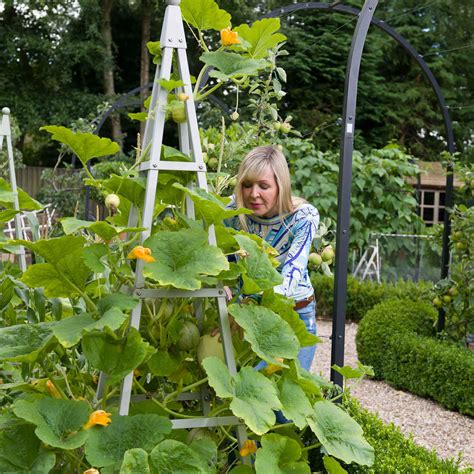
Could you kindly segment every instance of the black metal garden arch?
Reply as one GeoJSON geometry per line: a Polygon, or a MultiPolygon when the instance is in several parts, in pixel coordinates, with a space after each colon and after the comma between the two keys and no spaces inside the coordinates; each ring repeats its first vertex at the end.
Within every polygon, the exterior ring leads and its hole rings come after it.
{"type": "MultiPolygon", "coordinates": [[[[331,364],[344,365],[345,316],[347,295],[347,279],[350,213],[350,196],[352,177],[352,159],[358,79],[361,57],[368,29],[372,23],[399,43],[418,64],[429,81],[437,97],[443,117],[448,152],[453,153],[455,149],[452,123],[447,105],[438,82],[423,58],[411,44],[383,21],[373,17],[379,0],[365,0],[364,7],[360,10],[335,2],[331,4],[319,2],[308,2],[289,5],[269,12],[262,17],[276,17],[301,10],[316,9],[331,13],[335,12],[359,17],[353,38],[347,66],[343,112],[338,193],[338,210],[336,234],[336,244],[337,250],[335,272],[331,364]]],[[[449,270],[449,247],[450,223],[448,213],[445,213],[443,238],[441,278],[447,278],[449,270]]],[[[116,110],[122,107],[130,96],[152,85],[148,85],[134,89],[123,96],[109,108],[101,118],[94,133],[98,133],[106,119],[116,110]]],[[[453,167],[449,164],[447,172],[445,205],[447,209],[453,205],[453,167]]],[[[331,380],[342,387],[343,376],[331,369],[331,380]]],[[[438,330],[443,330],[445,321],[444,311],[440,310],[438,322],[438,330]]]]}

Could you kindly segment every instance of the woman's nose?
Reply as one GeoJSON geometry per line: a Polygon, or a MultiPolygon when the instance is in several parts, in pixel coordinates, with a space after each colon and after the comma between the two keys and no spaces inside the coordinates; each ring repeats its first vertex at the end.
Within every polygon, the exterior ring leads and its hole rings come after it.
{"type": "Polygon", "coordinates": [[[257,186],[253,186],[251,189],[251,196],[254,197],[258,197],[259,193],[258,187],[257,186]]]}

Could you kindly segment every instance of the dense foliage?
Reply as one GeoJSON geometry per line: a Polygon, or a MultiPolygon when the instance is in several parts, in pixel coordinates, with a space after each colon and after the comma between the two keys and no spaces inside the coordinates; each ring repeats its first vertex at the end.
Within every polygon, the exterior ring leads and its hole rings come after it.
{"type": "Polygon", "coordinates": [[[433,398],[447,408],[474,416],[474,400],[472,396],[472,382],[474,375],[474,353],[468,349],[459,345],[435,338],[434,323],[438,317],[436,312],[428,303],[399,299],[382,302],[365,315],[360,324],[356,338],[358,355],[361,362],[372,365],[376,377],[383,379],[398,388],[404,389],[421,396],[433,398]]]}
{"type": "MultiPolygon", "coordinates": [[[[146,0],[134,2],[111,0],[106,2],[57,0],[45,3],[39,0],[7,1],[3,2],[0,27],[2,76],[0,84],[0,104],[9,106],[20,123],[23,135],[20,146],[28,164],[40,165],[54,162],[54,150],[37,131],[44,122],[70,124],[78,118],[88,116],[106,96],[103,80],[105,70],[114,77],[116,94],[122,94],[140,85],[141,42],[146,38],[142,21],[145,10],[149,16],[149,40],[158,40],[165,2],[146,0]],[[112,58],[107,55],[103,29],[105,10],[99,6],[111,3],[110,35],[112,40],[112,58]]],[[[394,140],[416,156],[428,160],[436,160],[444,147],[442,119],[434,93],[417,65],[398,44],[375,28],[370,31],[362,62],[359,90],[357,124],[357,147],[363,151],[381,147],[394,140]]],[[[289,86],[284,102],[284,112],[295,117],[295,126],[313,139],[319,150],[331,149],[339,143],[340,130],[335,124],[341,114],[345,71],[350,42],[357,17],[317,10],[304,10],[282,16],[283,31],[288,37],[287,48],[291,54],[281,63],[287,72],[289,86]]],[[[387,3],[379,2],[376,15],[403,35],[425,58],[441,85],[453,118],[458,150],[466,152],[472,149],[473,111],[472,21],[473,10],[471,2],[444,0],[422,6],[413,0],[398,0],[387,3]]],[[[286,0],[222,0],[218,3],[232,13],[234,25],[255,19],[264,13],[290,3],[286,0]]],[[[133,143],[137,128],[122,115],[122,129],[126,143],[133,143]]],[[[199,48],[191,42],[188,46],[193,72],[198,70],[199,48]]],[[[234,88],[229,88],[227,95],[218,94],[230,109],[234,88]]],[[[214,45],[218,42],[205,31],[206,40],[214,45]]],[[[360,9],[362,0],[345,2],[360,9]]],[[[241,114],[245,120],[250,115],[243,106],[241,114]]],[[[249,103],[243,95],[241,102],[244,106],[249,103]]],[[[154,68],[149,64],[148,76],[154,68]]]]}

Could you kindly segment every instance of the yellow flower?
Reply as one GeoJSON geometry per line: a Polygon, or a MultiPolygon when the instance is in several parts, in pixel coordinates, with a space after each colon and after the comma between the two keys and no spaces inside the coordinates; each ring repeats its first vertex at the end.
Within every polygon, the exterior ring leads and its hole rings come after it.
{"type": "Polygon", "coordinates": [[[83,426],[83,429],[88,429],[95,425],[108,426],[111,422],[111,413],[108,413],[103,410],[96,410],[90,414],[88,422],[83,426]]]}
{"type": "Polygon", "coordinates": [[[139,259],[144,261],[148,263],[150,262],[154,262],[155,260],[151,255],[151,250],[148,248],[141,246],[135,246],[130,252],[127,257],[129,259],[139,259]]]}
{"type": "MultiPolygon", "coordinates": [[[[278,371],[280,371],[284,368],[280,366],[275,364],[268,364],[262,371],[262,373],[266,375],[270,375],[278,371]]],[[[283,362],[283,358],[277,358],[275,359],[279,362],[283,362]]]]}
{"type": "Polygon", "coordinates": [[[254,453],[257,451],[257,446],[255,441],[253,440],[246,440],[243,445],[239,452],[242,457],[244,457],[254,453]]]}
{"type": "Polygon", "coordinates": [[[240,44],[241,42],[239,38],[238,37],[238,33],[233,31],[232,32],[230,28],[225,28],[220,31],[221,38],[221,42],[223,46],[230,46],[236,44],[240,44]]]}
{"type": "Polygon", "coordinates": [[[48,391],[53,398],[59,399],[62,397],[52,381],[48,379],[46,382],[46,387],[48,391]]]}
{"type": "Polygon", "coordinates": [[[83,474],[100,474],[100,473],[97,469],[93,468],[91,468],[83,472],[83,474]]]}

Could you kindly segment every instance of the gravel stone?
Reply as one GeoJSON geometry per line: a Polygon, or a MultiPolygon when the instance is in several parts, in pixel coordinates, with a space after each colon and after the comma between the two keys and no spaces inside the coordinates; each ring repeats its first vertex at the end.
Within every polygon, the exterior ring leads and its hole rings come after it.
{"type": "MultiPolygon", "coordinates": [[[[366,378],[359,382],[349,381],[348,385],[353,396],[359,400],[362,406],[375,413],[386,423],[393,422],[407,436],[411,434],[416,443],[430,450],[434,449],[441,458],[457,458],[460,453],[463,467],[474,466],[474,419],[444,408],[436,402],[394,388],[383,381],[370,380],[366,378]]],[[[318,345],[311,370],[328,378],[330,374],[331,348],[332,320],[317,320],[318,334],[325,342],[318,345]]],[[[358,359],[355,342],[355,337],[357,330],[357,324],[349,321],[346,325],[345,340],[345,365],[355,366],[358,359]]]]}

